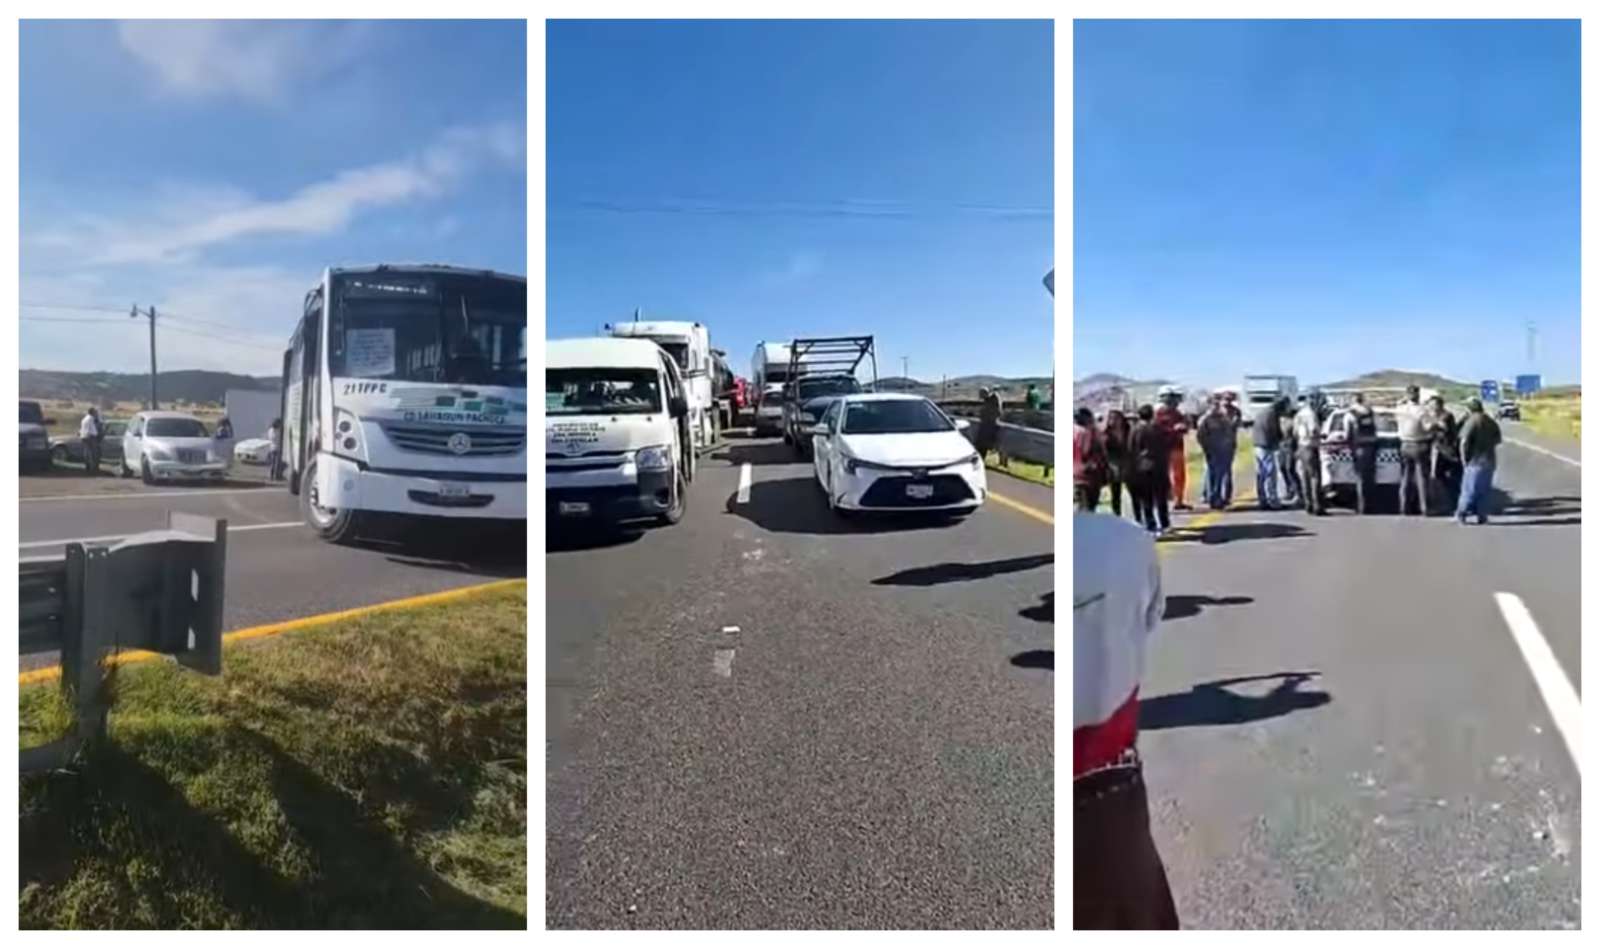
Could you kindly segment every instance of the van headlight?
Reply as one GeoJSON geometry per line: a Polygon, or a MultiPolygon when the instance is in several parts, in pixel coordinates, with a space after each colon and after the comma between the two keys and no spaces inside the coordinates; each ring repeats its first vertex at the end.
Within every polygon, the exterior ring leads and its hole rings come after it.
{"type": "Polygon", "coordinates": [[[666,445],[644,447],[637,451],[635,456],[636,464],[641,471],[664,471],[672,469],[672,463],[670,447],[666,445]]]}

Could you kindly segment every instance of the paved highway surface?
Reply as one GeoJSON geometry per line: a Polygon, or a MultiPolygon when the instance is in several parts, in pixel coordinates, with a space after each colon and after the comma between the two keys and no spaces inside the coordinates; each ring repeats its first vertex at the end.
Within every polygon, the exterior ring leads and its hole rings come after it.
{"type": "Polygon", "coordinates": [[[846,928],[1045,927],[1052,924],[1053,820],[1053,511],[1050,490],[990,473],[991,488],[1046,515],[1043,520],[993,501],[961,523],[885,520],[842,522],[830,514],[810,472],[779,440],[738,439],[703,463],[683,522],[608,542],[556,535],[547,554],[547,923],[554,928],[846,928]],[[747,464],[751,487],[742,501],[739,480],[747,464]]]}
{"type": "Polygon", "coordinates": [[[1579,544],[1581,495],[1578,444],[1543,440],[1520,425],[1506,424],[1505,435],[1561,455],[1561,459],[1510,443],[1501,448],[1497,480],[1504,512],[1487,526],[1460,527],[1451,520],[1238,511],[1184,519],[1202,526],[1162,545],[1168,613],[1151,650],[1140,718],[1154,828],[1184,925],[1203,928],[1404,927],[1571,928],[1579,924],[1579,771],[1495,595],[1504,592],[1519,598],[1573,689],[1579,688],[1579,544]]]}
{"type": "MultiPolygon", "coordinates": [[[[66,540],[117,537],[163,527],[169,509],[229,519],[224,628],[230,630],[361,606],[513,576],[525,576],[525,540],[521,535],[484,545],[470,531],[428,532],[428,536],[407,539],[396,535],[355,548],[324,543],[302,524],[296,502],[283,488],[213,490],[205,487],[143,486],[129,494],[90,495],[74,492],[72,479],[61,479],[60,487],[65,499],[25,498],[19,505],[20,557],[29,559],[60,558],[66,540]]],[[[23,657],[23,669],[56,663],[53,653],[23,657]]]]}

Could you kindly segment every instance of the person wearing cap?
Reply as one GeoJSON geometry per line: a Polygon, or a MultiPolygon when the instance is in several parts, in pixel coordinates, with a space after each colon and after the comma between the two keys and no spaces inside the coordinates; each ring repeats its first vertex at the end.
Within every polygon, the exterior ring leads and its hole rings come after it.
{"type": "Polygon", "coordinates": [[[1293,432],[1300,475],[1300,489],[1306,512],[1315,516],[1326,515],[1321,488],[1320,452],[1321,434],[1321,417],[1324,401],[1320,391],[1313,390],[1293,420],[1293,432]]]}
{"type": "Polygon", "coordinates": [[[1400,463],[1399,506],[1401,515],[1407,514],[1407,501],[1413,485],[1417,501],[1416,514],[1426,516],[1429,510],[1428,499],[1428,469],[1430,461],[1432,436],[1426,425],[1424,409],[1420,402],[1420,390],[1415,384],[1406,387],[1406,398],[1399,403],[1394,412],[1400,441],[1400,463]]]}
{"type": "Polygon", "coordinates": [[[1251,421],[1256,463],[1257,499],[1261,510],[1277,510],[1279,506],[1277,483],[1277,463],[1282,437],[1280,418],[1287,400],[1279,399],[1262,407],[1251,421]]]}
{"type": "Polygon", "coordinates": [[[1443,397],[1435,394],[1428,401],[1428,410],[1425,417],[1427,426],[1432,436],[1430,461],[1431,491],[1441,513],[1449,513],[1455,511],[1459,498],[1462,473],[1459,438],[1459,423],[1446,407],[1443,397]]]}
{"type": "Polygon", "coordinates": [[[1502,439],[1498,423],[1484,411],[1480,400],[1475,397],[1467,401],[1468,416],[1460,431],[1460,455],[1464,464],[1461,493],[1455,514],[1457,522],[1466,525],[1468,514],[1473,515],[1479,525],[1487,522],[1487,505],[1496,466],[1496,450],[1502,439]]]}
{"type": "Polygon", "coordinates": [[[1224,510],[1231,501],[1232,487],[1232,466],[1237,443],[1236,424],[1226,411],[1221,397],[1212,394],[1208,408],[1196,424],[1196,436],[1205,458],[1205,499],[1211,510],[1224,510]]]}
{"type": "Polygon", "coordinates": [[[1079,513],[1073,519],[1073,770],[1074,885],[1073,926],[1078,929],[1176,929],[1179,919],[1162,862],[1151,833],[1147,795],[1137,743],[1141,686],[1147,645],[1166,613],[1160,567],[1154,544],[1133,525],[1108,515],[1079,513]]]}
{"type": "Polygon", "coordinates": [[[1155,411],[1155,423],[1164,430],[1170,449],[1168,461],[1168,483],[1174,510],[1181,511],[1193,510],[1186,499],[1186,481],[1187,467],[1184,437],[1189,427],[1188,420],[1181,409],[1182,393],[1174,386],[1162,387],[1159,396],[1161,404],[1155,411]]]}

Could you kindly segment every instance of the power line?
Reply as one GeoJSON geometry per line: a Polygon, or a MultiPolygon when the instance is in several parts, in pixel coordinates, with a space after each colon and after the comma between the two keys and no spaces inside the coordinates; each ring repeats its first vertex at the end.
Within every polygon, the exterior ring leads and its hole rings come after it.
{"type": "Polygon", "coordinates": [[[238,345],[281,352],[284,348],[278,345],[255,342],[236,337],[232,337],[181,327],[174,326],[169,323],[165,325],[168,331],[194,336],[213,339],[238,345]]]}
{"type": "Polygon", "coordinates": [[[46,309],[112,312],[122,314],[126,312],[126,308],[100,305],[67,304],[51,303],[33,303],[25,302],[20,304],[21,308],[34,309],[46,309]]]}
{"type": "MultiPolygon", "coordinates": [[[[46,303],[21,303],[23,308],[57,310],[110,312],[125,314],[127,308],[88,304],[46,303]]],[[[189,323],[230,331],[239,329],[233,326],[162,311],[163,321],[175,319],[182,323],[189,323]]],[[[192,335],[207,336],[262,348],[281,349],[279,345],[250,340],[237,333],[230,335],[209,334],[198,331],[190,331],[192,335]]],[[[24,321],[41,322],[53,322],[120,323],[120,320],[84,319],[37,317],[22,317],[24,321]]]]}
{"type": "Polygon", "coordinates": [[[103,318],[80,318],[32,317],[24,316],[19,319],[25,322],[58,323],[98,323],[123,325],[123,321],[103,318]]]}

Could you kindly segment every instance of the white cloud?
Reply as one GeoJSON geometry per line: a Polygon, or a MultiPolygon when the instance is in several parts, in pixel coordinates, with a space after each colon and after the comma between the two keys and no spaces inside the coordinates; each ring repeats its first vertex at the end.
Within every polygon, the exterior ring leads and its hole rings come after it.
{"type": "Polygon", "coordinates": [[[149,205],[121,217],[83,216],[71,222],[53,221],[48,231],[23,235],[26,244],[53,256],[69,254],[98,265],[189,262],[206,249],[257,236],[322,236],[342,232],[356,215],[364,211],[436,198],[450,191],[474,171],[493,165],[520,167],[525,136],[519,123],[506,122],[448,130],[436,142],[405,158],[342,171],[327,180],[311,183],[287,196],[275,199],[254,197],[237,187],[169,186],[157,190],[149,205]]]}
{"type": "Polygon", "coordinates": [[[213,20],[132,20],[117,23],[117,35],[122,48],[152,72],[164,90],[178,96],[196,98],[237,96],[264,104],[285,105],[291,91],[345,64],[363,48],[368,24],[213,20]]]}

